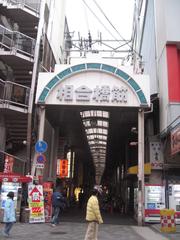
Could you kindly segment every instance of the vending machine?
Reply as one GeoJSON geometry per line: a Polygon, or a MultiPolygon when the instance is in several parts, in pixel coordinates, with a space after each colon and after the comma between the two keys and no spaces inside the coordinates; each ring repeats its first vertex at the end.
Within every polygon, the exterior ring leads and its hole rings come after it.
{"type": "Polygon", "coordinates": [[[1,188],[1,193],[0,206],[3,210],[5,204],[5,200],[6,202],[8,192],[12,191],[13,193],[14,191],[14,196],[15,208],[17,208],[18,204],[18,192],[21,187],[21,183],[5,182],[3,182],[1,188]]]}
{"type": "MultiPolygon", "coordinates": [[[[10,193],[10,191],[14,192],[14,199],[16,211],[16,220],[19,221],[20,213],[21,197],[20,198],[21,194],[20,195],[21,187],[21,183],[15,182],[17,183],[9,182],[3,182],[1,187],[0,202],[0,208],[3,209],[4,209],[5,203],[6,199],[7,201],[7,195],[9,191],[10,193]]],[[[0,216],[0,221],[2,221],[3,215],[3,211],[1,211],[0,216]]]]}
{"type": "Polygon", "coordinates": [[[168,188],[169,202],[169,207],[170,209],[174,209],[175,211],[175,218],[176,224],[180,224],[180,184],[170,184],[168,188]]]}
{"type": "Polygon", "coordinates": [[[160,210],[165,208],[165,186],[161,185],[155,185],[146,184],[145,187],[145,222],[156,222],[156,223],[160,222],[160,210]]]}

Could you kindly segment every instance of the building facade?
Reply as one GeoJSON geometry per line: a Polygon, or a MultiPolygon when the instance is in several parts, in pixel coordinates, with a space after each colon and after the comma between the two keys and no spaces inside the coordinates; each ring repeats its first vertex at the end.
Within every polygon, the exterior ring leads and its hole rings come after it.
{"type": "Polygon", "coordinates": [[[64,62],[66,58],[62,51],[65,44],[64,31],[68,29],[64,13],[65,1],[50,0],[22,1],[10,1],[2,0],[0,3],[0,27],[1,31],[0,44],[0,129],[1,133],[0,142],[0,171],[3,172],[4,161],[8,155],[12,155],[13,161],[13,171],[18,173],[27,174],[31,167],[31,159],[33,155],[33,147],[37,139],[37,135],[38,117],[37,112],[34,107],[34,99],[36,88],[36,82],[38,71],[53,71],[55,64],[64,62]]]}
{"type": "Polygon", "coordinates": [[[162,184],[166,187],[166,206],[170,208],[169,186],[172,184],[180,184],[180,176],[179,172],[180,164],[179,162],[180,158],[180,31],[176,26],[180,19],[179,13],[180,9],[180,3],[178,0],[150,1],[141,0],[137,1],[136,10],[136,25],[134,29],[134,44],[139,54],[136,58],[136,65],[145,73],[150,75],[150,87],[153,111],[147,120],[146,133],[149,152],[146,157],[146,161],[152,161],[153,154],[152,153],[156,142],[159,147],[159,154],[158,151],[161,167],[152,167],[152,173],[148,180],[149,183],[162,184]]]}

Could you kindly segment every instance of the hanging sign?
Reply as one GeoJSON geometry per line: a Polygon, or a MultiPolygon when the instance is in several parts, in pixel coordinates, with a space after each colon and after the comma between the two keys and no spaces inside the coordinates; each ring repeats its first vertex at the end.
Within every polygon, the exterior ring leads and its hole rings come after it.
{"type": "Polygon", "coordinates": [[[13,171],[14,157],[7,155],[6,154],[4,166],[4,171],[2,172],[7,173],[12,173],[13,171]]]}
{"type": "Polygon", "coordinates": [[[45,222],[44,209],[44,204],[43,189],[42,185],[29,185],[28,190],[28,200],[30,212],[29,221],[31,223],[45,222]]]}
{"type": "Polygon", "coordinates": [[[40,169],[44,168],[44,164],[46,160],[46,158],[44,154],[39,154],[38,156],[37,154],[36,164],[36,168],[42,168],[40,169]]]}
{"type": "Polygon", "coordinates": [[[59,166],[59,174],[61,178],[69,177],[68,176],[68,159],[60,159],[59,166]]]}
{"type": "Polygon", "coordinates": [[[163,165],[163,161],[161,151],[161,143],[157,141],[155,142],[150,142],[150,158],[151,168],[154,169],[162,169],[163,165]]]}
{"type": "Polygon", "coordinates": [[[171,137],[171,155],[174,155],[178,153],[179,151],[180,153],[180,127],[175,128],[177,129],[172,130],[170,135],[171,137]]]}
{"type": "Polygon", "coordinates": [[[47,143],[44,141],[37,141],[35,145],[35,151],[38,153],[42,153],[46,152],[48,144],[47,146],[47,143]]]}

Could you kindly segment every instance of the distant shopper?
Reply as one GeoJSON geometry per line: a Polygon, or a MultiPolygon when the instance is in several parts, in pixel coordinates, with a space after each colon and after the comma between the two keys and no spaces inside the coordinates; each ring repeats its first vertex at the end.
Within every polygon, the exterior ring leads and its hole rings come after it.
{"type": "Polygon", "coordinates": [[[15,221],[16,223],[15,212],[15,204],[13,198],[14,200],[14,192],[9,192],[7,195],[8,199],[5,201],[4,214],[3,221],[5,224],[4,230],[3,233],[4,236],[9,237],[10,233],[10,231],[14,223],[15,221]]]}
{"type": "Polygon", "coordinates": [[[103,222],[100,211],[98,198],[98,194],[100,194],[100,190],[99,188],[95,186],[91,193],[91,195],[87,203],[86,216],[86,220],[88,221],[88,225],[86,233],[85,238],[84,240],[97,240],[97,239],[99,224],[103,223],[103,222]]]}
{"type": "Polygon", "coordinates": [[[82,209],[84,202],[84,194],[82,189],[81,189],[78,195],[79,204],[79,208],[82,209]]]}
{"type": "Polygon", "coordinates": [[[55,225],[59,224],[59,220],[60,214],[63,210],[65,207],[66,203],[66,199],[64,198],[60,188],[57,188],[55,192],[53,193],[52,198],[53,215],[52,220],[52,226],[57,226],[55,225]]]}

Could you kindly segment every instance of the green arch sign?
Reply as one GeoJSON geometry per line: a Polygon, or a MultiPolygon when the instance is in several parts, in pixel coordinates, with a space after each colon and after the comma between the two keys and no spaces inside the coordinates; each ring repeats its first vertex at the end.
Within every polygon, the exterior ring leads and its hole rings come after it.
{"type": "Polygon", "coordinates": [[[108,73],[113,75],[119,78],[125,82],[135,93],[141,105],[148,105],[147,99],[146,98],[142,90],[136,81],[130,76],[126,73],[120,69],[112,66],[110,65],[99,63],[82,63],[84,64],[80,64],[69,67],[59,73],[49,81],[47,85],[45,86],[40,95],[38,101],[39,105],[41,103],[45,103],[46,100],[48,96],[54,87],[59,83],[65,79],[75,74],[88,71],[96,71],[108,73]]]}

